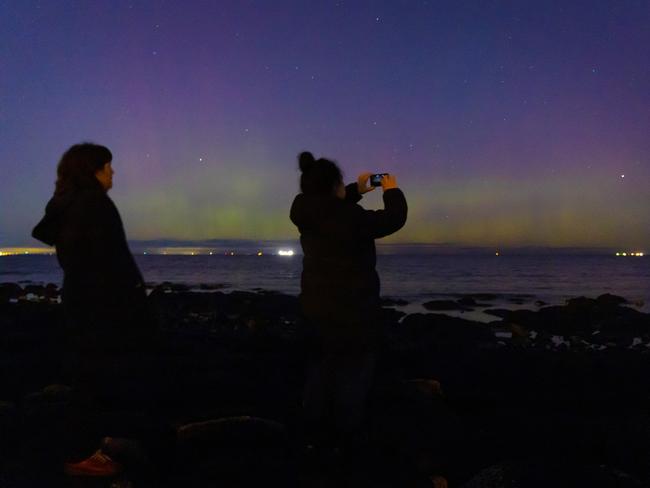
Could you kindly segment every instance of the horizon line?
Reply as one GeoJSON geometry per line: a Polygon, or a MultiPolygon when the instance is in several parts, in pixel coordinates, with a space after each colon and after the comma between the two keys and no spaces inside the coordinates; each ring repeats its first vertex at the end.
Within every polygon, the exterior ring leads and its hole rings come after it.
{"type": "MultiPolygon", "coordinates": [[[[640,248],[601,246],[559,246],[537,245],[508,245],[499,247],[488,245],[472,245],[441,243],[382,243],[377,243],[378,254],[476,254],[498,256],[523,254],[528,255],[562,254],[605,255],[624,257],[642,257],[646,255],[645,249],[640,248]]],[[[134,255],[256,255],[260,256],[277,255],[285,256],[302,255],[298,239],[256,241],[251,239],[215,239],[198,241],[166,240],[129,240],[134,255]]],[[[52,255],[56,252],[54,247],[36,246],[8,246],[0,248],[0,257],[22,255],[52,255]]]]}

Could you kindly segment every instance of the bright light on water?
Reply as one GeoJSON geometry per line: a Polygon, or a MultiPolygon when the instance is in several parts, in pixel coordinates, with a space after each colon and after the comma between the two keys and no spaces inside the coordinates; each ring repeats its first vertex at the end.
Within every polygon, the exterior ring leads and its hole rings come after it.
{"type": "Polygon", "coordinates": [[[292,250],[286,250],[282,249],[278,251],[278,255],[281,256],[292,256],[294,255],[294,251],[292,250]]]}

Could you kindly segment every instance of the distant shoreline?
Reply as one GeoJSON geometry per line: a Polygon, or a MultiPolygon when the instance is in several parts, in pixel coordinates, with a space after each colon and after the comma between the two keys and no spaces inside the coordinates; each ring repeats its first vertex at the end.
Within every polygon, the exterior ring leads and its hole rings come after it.
{"type": "MultiPolygon", "coordinates": [[[[499,247],[425,243],[387,243],[377,242],[377,254],[412,254],[451,255],[492,255],[496,257],[515,256],[559,256],[564,255],[638,257],[647,256],[646,247],[557,247],[533,246],[509,246],[499,247]]],[[[260,255],[301,255],[300,241],[294,240],[261,241],[243,240],[175,241],[156,240],[148,241],[137,241],[129,241],[133,254],[170,255],[260,255]]],[[[0,246],[0,257],[20,255],[47,255],[54,254],[54,248],[39,246],[0,246]]]]}

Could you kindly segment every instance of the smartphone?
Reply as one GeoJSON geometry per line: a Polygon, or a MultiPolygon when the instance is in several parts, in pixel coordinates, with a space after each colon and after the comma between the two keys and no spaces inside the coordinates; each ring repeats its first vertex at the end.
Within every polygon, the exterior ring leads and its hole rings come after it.
{"type": "Polygon", "coordinates": [[[378,174],[374,174],[370,176],[370,185],[376,187],[382,186],[381,185],[381,181],[383,177],[388,175],[388,173],[380,173],[378,174]]]}

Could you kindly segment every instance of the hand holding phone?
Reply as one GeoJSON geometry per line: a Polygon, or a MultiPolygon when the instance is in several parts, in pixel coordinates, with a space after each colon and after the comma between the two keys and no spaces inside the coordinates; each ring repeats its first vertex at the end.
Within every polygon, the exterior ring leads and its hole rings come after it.
{"type": "Polygon", "coordinates": [[[368,182],[372,175],[369,171],[364,173],[360,174],[357,180],[357,183],[359,194],[363,194],[375,189],[375,185],[368,186],[368,182]]]}
{"type": "Polygon", "coordinates": [[[382,178],[381,183],[381,185],[384,191],[391,189],[398,188],[397,180],[395,175],[393,174],[387,174],[382,178]]]}

